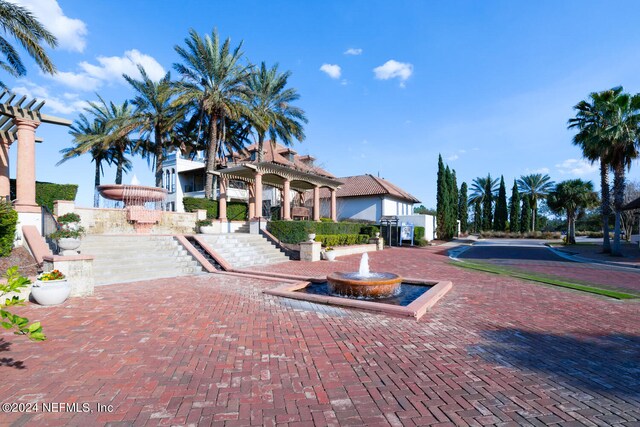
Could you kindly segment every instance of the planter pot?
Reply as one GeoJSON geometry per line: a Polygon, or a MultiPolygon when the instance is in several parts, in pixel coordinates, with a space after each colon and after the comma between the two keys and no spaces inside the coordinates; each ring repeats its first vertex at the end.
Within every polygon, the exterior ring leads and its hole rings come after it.
{"type": "Polygon", "coordinates": [[[59,248],[62,250],[61,255],[77,255],[77,249],[80,247],[81,241],[79,238],[62,238],[57,241],[59,248]]]}
{"type": "Polygon", "coordinates": [[[375,234],[375,238],[379,238],[380,236],[380,232],[376,232],[375,234]]]}
{"type": "Polygon", "coordinates": [[[325,254],[327,260],[332,262],[335,261],[336,257],[336,252],[334,251],[326,251],[325,254]]]}
{"type": "Polygon", "coordinates": [[[71,285],[66,279],[44,281],[36,280],[31,290],[31,294],[36,302],[41,305],[45,306],[61,304],[69,297],[71,290],[71,285]]]}
{"type": "Polygon", "coordinates": [[[199,229],[201,234],[215,234],[215,228],[212,226],[200,226],[199,229]]]}
{"type": "Polygon", "coordinates": [[[68,223],[62,224],[60,225],[62,229],[74,231],[79,229],[80,225],[78,222],[71,222],[73,223],[68,223]]]}
{"type": "Polygon", "coordinates": [[[310,233],[309,235],[308,233],[308,238],[310,242],[314,242],[316,237],[316,234],[314,233],[310,233]]]}

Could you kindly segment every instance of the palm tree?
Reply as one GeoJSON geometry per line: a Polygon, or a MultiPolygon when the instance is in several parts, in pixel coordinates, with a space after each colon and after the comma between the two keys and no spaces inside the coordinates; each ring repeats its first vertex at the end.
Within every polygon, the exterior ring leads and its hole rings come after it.
{"type": "Polygon", "coordinates": [[[155,182],[155,187],[162,187],[162,165],[172,144],[178,145],[180,141],[172,139],[172,135],[177,124],[183,119],[187,109],[185,105],[175,102],[175,88],[169,72],[157,82],[152,81],[142,66],[138,64],[138,69],[141,75],[141,80],[137,80],[127,75],[123,75],[126,81],[132,86],[137,95],[130,102],[135,108],[132,115],[127,119],[119,120],[116,124],[119,129],[119,135],[129,134],[136,131],[141,135],[136,145],[148,161],[154,162],[155,182]]]}
{"type": "Polygon", "coordinates": [[[535,231],[535,227],[537,216],[538,199],[544,197],[553,189],[554,185],[547,174],[539,174],[532,174],[523,176],[517,181],[519,192],[522,194],[528,195],[532,212],[532,219],[531,217],[532,224],[531,231],[535,231]]]}
{"type": "Polygon", "coordinates": [[[113,151],[108,148],[98,144],[88,144],[84,141],[87,136],[103,136],[106,132],[106,124],[98,119],[89,120],[84,114],[80,114],[78,118],[74,122],[70,129],[70,133],[74,138],[75,145],[64,149],[60,151],[64,157],[56,164],[59,165],[72,158],[74,158],[86,153],[90,153],[92,160],[95,164],[94,193],[94,207],[99,207],[99,196],[97,188],[101,183],[101,177],[104,173],[103,168],[103,162],[111,164],[113,151]]]}
{"type": "Polygon", "coordinates": [[[584,210],[597,204],[597,196],[593,189],[593,185],[590,181],[586,182],[579,179],[574,179],[561,182],[547,195],[547,204],[552,211],[559,214],[566,213],[567,219],[567,244],[575,244],[575,220],[584,210]]]}
{"type": "MultiPolygon", "coordinates": [[[[42,71],[49,74],[56,74],[56,67],[49,58],[41,44],[44,42],[54,49],[57,45],[57,40],[33,15],[28,9],[9,1],[0,0],[0,26],[6,34],[13,36],[34,60],[42,71]]],[[[26,69],[17,51],[4,37],[0,36],[0,51],[6,59],[0,61],[0,68],[12,75],[17,77],[26,75],[26,69]]],[[[5,87],[4,83],[0,82],[0,87],[5,87]]]]}
{"type": "Polygon", "coordinates": [[[267,134],[274,145],[278,136],[285,145],[291,145],[294,138],[300,141],[304,140],[305,136],[302,124],[308,122],[303,110],[290,104],[301,97],[294,88],[286,88],[290,72],[279,73],[277,64],[268,70],[263,61],[259,69],[251,73],[248,82],[248,87],[250,91],[249,99],[251,123],[257,133],[258,141],[258,161],[262,161],[265,137],[267,134]]]}
{"type": "Polygon", "coordinates": [[[611,213],[609,182],[609,171],[610,167],[606,159],[612,144],[610,139],[605,137],[605,133],[611,122],[614,109],[613,102],[622,92],[622,87],[616,87],[609,90],[591,93],[589,97],[591,102],[584,100],[578,103],[574,108],[576,116],[568,121],[568,128],[579,130],[573,139],[573,143],[581,148],[584,157],[592,163],[599,161],[600,165],[601,203],[601,210],[603,234],[603,253],[611,253],[611,247],[609,233],[609,217],[611,213]]]}
{"type": "Polygon", "coordinates": [[[608,151],[605,158],[613,170],[614,174],[614,183],[613,187],[614,197],[615,219],[614,238],[611,252],[612,256],[621,256],[621,209],[624,203],[625,181],[625,170],[630,168],[633,160],[639,157],[640,145],[638,141],[640,137],[640,94],[632,96],[626,93],[622,93],[613,100],[614,111],[611,122],[605,132],[605,137],[612,141],[612,145],[608,151]]]}
{"type": "Polygon", "coordinates": [[[480,224],[483,230],[488,230],[491,228],[492,218],[492,204],[493,198],[498,194],[498,179],[492,179],[490,174],[485,177],[480,177],[476,178],[472,181],[471,194],[469,197],[469,204],[483,205],[482,214],[482,220],[480,224]]]}
{"type": "Polygon", "coordinates": [[[232,50],[229,38],[221,45],[217,31],[215,28],[210,36],[200,37],[195,30],[191,29],[185,41],[186,47],[177,46],[174,48],[185,64],[174,64],[174,69],[179,72],[183,79],[179,84],[180,93],[177,102],[192,105],[195,110],[201,109],[208,117],[208,136],[206,156],[206,174],[205,197],[212,198],[213,192],[213,177],[219,145],[225,130],[226,118],[237,120],[244,114],[248,115],[247,109],[243,102],[244,97],[248,94],[247,83],[250,66],[240,64],[243,54],[241,50],[242,42],[232,50]]]}

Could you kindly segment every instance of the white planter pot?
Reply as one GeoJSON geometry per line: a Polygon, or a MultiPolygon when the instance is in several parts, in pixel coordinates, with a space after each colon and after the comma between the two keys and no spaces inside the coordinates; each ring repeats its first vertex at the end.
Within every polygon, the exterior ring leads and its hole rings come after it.
{"type": "Polygon", "coordinates": [[[325,254],[327,260],[332,262],[335,261],[336,257],[336,252],[332,250],[333,251],[326,251],[325,254]]]}
{"type": "Polygon", "coordinates": [[[375,238],[379,238],[380,236],[380,232],[376,232],[375,234],[375,238]]]}
{"type": "Polygon", "coordinates": [[[81,244],[81,240],[78,238],[62,238],[57,241],[59,248],[62,250],[61,255],[77,255],[77,250],[81,244]]]}
{"type": "Polygon", "coordinates": [[[308,238],[310,242],[314,242],[316,237],[316,234],[314,233],[310,233],[309,235],[308,233],[308,238]]]}
{"type": "Polygon", "coordinates": [[[80,225],[78,222],[75,222],[71,223],[61,224],[61,228],[63,229],[70,230],[74,231],[79,229],[80,225]]]}
{"type": "Polygon", "coordinates": [[[215,234],[215,228],[212,226],[200,226],[199,229],[201,234],[215,234]]]}
{"type": "Polygon", "coordinates": [[[61,304],[69,297],[71,290],[71,285],[66,279],[44,281],[36,280],[31,289],[31,294],[36,302],[41,305],[45,306],[61,304]]]}

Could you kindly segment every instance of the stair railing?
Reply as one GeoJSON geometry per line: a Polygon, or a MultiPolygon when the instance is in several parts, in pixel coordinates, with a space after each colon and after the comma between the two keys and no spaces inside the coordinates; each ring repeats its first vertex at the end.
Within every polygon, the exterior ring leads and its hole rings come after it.
{"type": "Polygon", "coordinates": [[[51,239],[49,236],[56,231],[60,229],[60,226],[53,214],[50,212],[46,206],[41,206],[41,225],[42,235],[52,251],[53,254],[59,254],[59,248],[56,241],[51,239]]]}

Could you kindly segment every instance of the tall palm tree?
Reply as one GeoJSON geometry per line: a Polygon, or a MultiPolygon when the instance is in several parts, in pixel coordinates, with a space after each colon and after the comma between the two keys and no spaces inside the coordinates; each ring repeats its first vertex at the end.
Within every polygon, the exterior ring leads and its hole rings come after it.
{"type": "Polygon", "coordinates": [[[579,130],[573,139],[573,144],[579,146],[582,150],[584,157],[592,163],[599,161],[600,165],[601,205],[601,210],[603,234],[603,253],[611,253],[611,247],[609,233],[609,218],[611,211],[609,181],[609,171],[610,167],[606,159],[613,142],[606,135],[606,131],[612,121],[615,109],[613,101],[623,92],[623,87],[616,87],[609,90],[591,93],[589,97],[591,101],[583,100],[573,107],[577,115],[568,121],[568,128],[579,130]]]}
{"type": "Polygon", "coordinates": [[[192,28],[185,40],[186,47],[177,46],[174,48],[184,63],[174,63],[174,69],[184,78],[178,85],[180,92],[177,102],[192,105],[196,109],[201,109],[208,117],[208,137],[206,155],[206,174],[205,197],[212,198],[213,192],[213,177],[216,165],[216,158],[225,128],[225,119],[230,118],[236,120],[248,112],[243,100],[248,93],[247,82],[250,66],[241,64],[243,55],[241,51],[242,43],[232,49],[229,37],[221,45],[217,30],[213,30],[211,35],[201,36],[192,28]]]}
{"type": "MultiPolygon", "coordinates": [[[[43,41],[54,49],[57,45],[57,40],[33,15],[28,9],[9,1],[0,0],[0,26],[4,31],[4,35],[11,35],[26,51],[32,57],[43,72],[50,74],[56,74],[56,68],[42,46],[43,41]]],[[[0,60],[0,68],[12,75],[17,77],[26,75],[26,68],[15,48],[9,43],[5,37],[0,36],[0,51],[6,60],[0,60]]],[[[0,82],[0,87],[5,87],[4,83],[0,82]]]]}
{"type": "Polygon", "coordinates": [[[614,173],[614,181],[613,185],[615,216],[614,238],[611,252],[612,256],[621,256],[621,209],[624,203],[625,181],[625,170],[630,168],[633,160],[639,157],[640,146],[639,142],[640,134],[640,94],[631,96],[625,92],[616,97],[613,103],[614,107],[613,118],[604,135],[611,140],[612,144],[605,159],[610,165],[614,173]]]}
{"type": "Polygon", "coordinates": [[[116,124],[120,130],[120,135],[138,132],[140,136],[136,146],[149,161],[154,163],[155,187],[162,187],[162,163],[166,160],[166,156],[172,144],[177,144],[181,142],[172,138],[173,131],[177,124],[183,119],[187,109],[185,105],[175,102],[175,88],[169,72],[157,82],[151,79],[142,66],[138,64],[138,69],[141,75],[141,80],[137,80],[127,75],[122,75],[132,87],[136,94],[131,103],[134,107],[133,114],[127,119],[119,120],[116,124]]]}
{"type": "Polygon", "coordinates": [[[301,141],[305,138],[302,124],[308,122],[303,110],[290,104],[300,98],[295,88],[286,88],[290,72],[279,73],[277,63],[269,70],[263,61],[260,68],[251,73],[248,82],[249,93],[250,116],[252,125],[256,132],[258,140],[258,161],[262,161],[265,137],[267,134],[274,145],[278,136],[285,145],[291,145],[294,139],[301,141]]]}
{"type": "Polygon", "coordinates": [[[517,181],[519,192],[522,194],[528,195],[531,206],[532,214],[532,225],[531,230],[535,232],[535,226],[537,218],[538,199],[545,197],[554,187],[554,182],[550,181],[550,177],[546,174],[532,174],[523,176],[517,181]]]}
{"type": "Polygon", "coordinates": [[[589,181],[586,182],[580,179],[574,179],[561,182],[547,195],[547,204],[552,211],[559,214],[566,213],[567,219],[567,244],[575,244],[575,220],[584,210],[598,204],[597,196],[593,189],[593,184],[589,181]]]}
{"type": "Polygon", "coordinates": [[[476,204],[476,206],[482,205],[482,220],[480,223],[482,230],[488,230],[491,228],[492,218],[492,203],[495,196],[497,195],[499,187],[499,179],[492,179],[490,173],[486,177],[477,177],[472,181],[471,194],[469,197],[469,204],[476,204]]]}
{"type": "Polygon", "coordinates": [[[74,158],[86,153],[90,154],[93,162],[95,163],[94,190],[94,207],[99,207],[99,196],[97,188],[101,183],[101,178],[104,174],[103,163],[111,164],[113,152],[109,148],[98,144],[90,144],[83,142],[87,136],[103,136],[106,132],[106,123],[94,118],[91,122],[84,114],[80,114],[78,118],[74,122],[70,129],[70,133],[74,138],[74,146],[66,148],[60,151],[64,157],[56,164],[59,165],[72,158],[74,158]]]}

